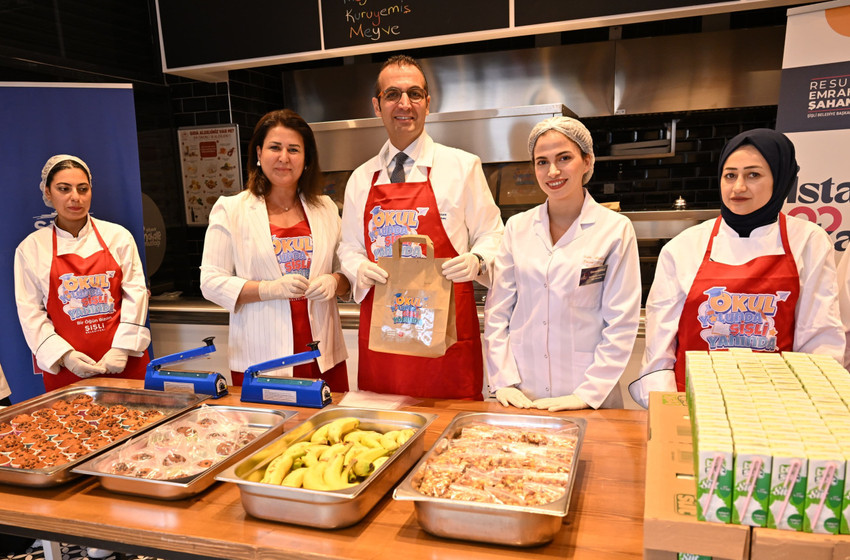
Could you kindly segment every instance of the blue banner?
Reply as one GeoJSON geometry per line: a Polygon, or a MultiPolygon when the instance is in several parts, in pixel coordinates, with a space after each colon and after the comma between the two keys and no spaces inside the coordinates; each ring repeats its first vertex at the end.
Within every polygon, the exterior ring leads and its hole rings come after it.
{"type": "Polygon", "coordinates": [[[0,298],[0,361],[12,391],[11,401],[19,402],[44,393],[42,378],[33,373],[33,358],[20,329],[14,297],[13,261],[16,247],[31,232],[52,222],[53,210],[44,205],[39,189],[41,168],[50,156],[62,153],[78,156],[88,164],[92,174],[92,195],[91,215],[123,225],[133,234],[144,264],[144,234],[136,125],[132,87],[128,84],[102,84],[0,83],[0,151],[3,155],[3,164],[0,168],[0,183],[8,194],[0,229],[0,292],[7,295],[0,298]]]}

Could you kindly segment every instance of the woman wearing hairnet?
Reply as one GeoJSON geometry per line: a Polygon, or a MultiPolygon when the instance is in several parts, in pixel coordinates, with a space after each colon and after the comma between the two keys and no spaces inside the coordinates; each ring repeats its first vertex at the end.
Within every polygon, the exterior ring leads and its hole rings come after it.
{"type": "Polygon", "coordinates": [[[485,334],[487,365],[490,389],[502,405],[553,411],[623,406],[618,383],[631,354],[639,323],[641,288],[636,237],[630,220],[596,203],[584,187],[593,173],[594,157],[591,135],[582,123],[569,117],[554,117],[537,124],[531,132],[528,145],[537,182],[548,198],[542,205],[510,218],[494,266],[494,281],[487,298],[485,312],[485,334]]]}
{"type": "Polygon", "coordinates": [[[685,230],[665,245],[659,256],[655,277],[646,304],[646,349],[640,378],[628,387],[635,400],[646,407],[650,391],[685,391],[685,352],[692,350],[719,350],[742,347],[765,352],[791,351],[826,354],[843,361],[844,335],[839,313],[836,273],[832,245],[826,232],[814,223],[781,214],[781,208],[797,177],[798,167],[792,142],[783,134],[767,129],[754,129],[735,136],[722,150],[719,163],[721,216],[685,230]]]}
{"type": "Polygon", "coordinates": [[[82,378],[105,374],[138,379],[144,378],[150,334],[145,324],[148,307],[148,296],[143,269],[133,237],[120,225],[92,218],[89,214],[92,197],[92,174],[84,161],[71,155],[55,155],[48,160],[42,171],[39,189],[46,205],[57,210],[53,224],[31,233],[17,248],[14,262],[15,294],[18,313],[24,335],[39,367],[45,371],[44,382],[47,391],[62,387],[82,378]]]}

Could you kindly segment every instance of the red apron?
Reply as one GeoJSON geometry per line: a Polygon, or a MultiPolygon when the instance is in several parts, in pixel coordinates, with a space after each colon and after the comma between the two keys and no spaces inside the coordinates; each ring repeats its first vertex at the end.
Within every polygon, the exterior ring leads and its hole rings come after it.
{"type": "Polygon", "coordinates": [[[778,219],[784,254],[762,256],[740,265],[729,265],[711,261],[710,257],[714,239],[720,227],[721,217],[716,219],[702,263],[687,297],[678,326],[676,360],[674,369],[678,391],[685,391],[686,350],[724,350],[730,348],[750,348],[755,351],[772,352],[793,350],[796,305],[799,295],[799,275],[788,241],[785,215],[780,213],[778,219]]]}
{"type": "MultiPolygon", "coordinates": [[[[269,223],[275,254],[282,274],[297,273],[309,278],[312,256],[312,231],[306,219],[291,227],[282,227],[269,223]]],[[[292,370],[293,377],[325,380],[333,392],[347,392],[349,388],[345,361],[340,362],[324,373],[319,369],[318,363],[314,359],[311,363],[294,366],[292,370]]],[[[308,300],[303,298],[289,300],[293,334],[293,354],[308,351],[307,344],[313,341],[308,308],[308,300]]],[[[241,386],[244,380],[244,372],[231,372],[234,385],[241,386]]]]}
{"type": "MultiPolygon", "coordinates": [[[[454,283],[457,327],[457,342],[450,347],[444,356],[437,358],[412,357],[368,350],[374,289],[370,289],[360,306],[358,385],[363,390],[425,398],[452,398],[482,400],[483,362],[479,323],[472,282],[454,283]]],[[[393,243],[400,234],[427,234],[433,242],[435,258],[449,258],[458,256],[442,224],[436,199],[431,185],[429,167],[426,181],[414,183],[395,183],[375,185],[380,172],[375,172],[365,206],[364,221],[364,236],[367,253],[374,263],[378,256],[391,256],[393,243]]]]}
{"type": "MultiPolygon", "coordinates": [[[[101,250],[85,258],[73,254],[57,255],[57,240],[55,226],[53,230],[52,259],[49,281],[49,291],[46,310],[57,334],[70,343],[73,348],[98,362],[111,347],[115,334],[120,322],[123,272],[108,250],[93,221],[88,221],[101,246],[101,250]]],[[[123,373],[103,375],[111,377],[144,379],[149,357],[146,350],[142,357],[129,357],[123,373]]],[[[45,373],[43,379],[47,391],[61,388],[81,379],[63,366],[57,375],[45,373]]]]}

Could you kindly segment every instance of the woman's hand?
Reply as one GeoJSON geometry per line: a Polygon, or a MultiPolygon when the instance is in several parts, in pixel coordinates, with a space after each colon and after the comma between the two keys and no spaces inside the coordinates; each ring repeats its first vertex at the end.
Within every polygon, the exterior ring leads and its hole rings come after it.
{"type": "Polygon", "coordinates": [[[105,354],[97,364],[105,368],[106,372],[114,374],[122,372],[126,366],[129,353],[127,350],[112,347],[105,354]]]}
{"type": "Polygon", "coordinates": [[[86,354],[75,350],[70,350],[64,354],[60,362],[64,367],[76,375],[81,378],[85,378],[106,373],[106,368],[98,363],[86,354]]]}
{"type": "Polygon", "coordinates": [[[512,405],[518,408],[532,408],[532,401],[516,387],[510,386],[495,390],[495,398],[504,406],[507,407],[512,405]]]}
{"type": "Polygon", "coordinates": [[[590,407],[577,396],[572,394],[564,396],[549,398],[544,398],[538,399],[532,402],[533,408],[544,409],[553,412],[568,410],[576,410],[588,408],[590,407]]]}
{"type": "Polygon", "coordinates": [[[273,299],[295,299],[304,297],[309,284],[308,279],[299,274],[286,274],[279,278],[271,281],[259,281],[258,292],[260,300],[265,301],[273,299]]]}
{"type": "Polygon", "coordinates": [[[336,297],[336,293],[338,285],[338,280],[334,274],[323,274],[311,280],[307,289],[304,295],[308,299],[316,301],[323,301],[330,300],[336,297]]]}

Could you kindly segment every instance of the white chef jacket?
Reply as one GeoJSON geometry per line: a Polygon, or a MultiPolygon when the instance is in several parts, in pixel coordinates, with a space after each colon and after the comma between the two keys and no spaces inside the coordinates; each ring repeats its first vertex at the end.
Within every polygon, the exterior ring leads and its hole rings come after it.
{"type": "MultiPolygon", "coordinates": [[[[845,250],[841,258],[837,268],[837,274],[839,301],[840,314],[845,334],[845,341],[850,343],[850,258],[847,256],[850,251],[845,250]]],[[[845,368],[850,367],[850,344],[846,344],[843,362],[845,368]]]]}
{"type": "Polygon", "coordinates": [[[641,286],[636,236],[630,220],[596,203],[586,192],[580,215],[553,247],[549,226],[548,202],[510,218],[494,268],[494,280],[485,305],[485,336],[488,378],[491,392],[514,384],[531,399],[574,394],[593,408],[622,406],[622,398],[617,386],[632,351],[640,320],[641,286]],[[581,270],[607,266],[603,281],[580,285],[581,270]]]}
{"type": "Polygon", "coordinates": [[[53,324],[47,313],[46,308],[52,260],[52,233],[55,227],[57,235],[57,255],[74,254],[86,258],[101,250],[101,246],[91,226],[94,222],[107,248],[120,267],[123,274],[121,311],[120,322],[112,342],[112,347],[128,350],[132,356],[140,356],[150,345],[150,331],[145,325],[148,313],[148,292],[143,268],[134,239],[127,229],[117,224],[90,217],[76,238],[70,233],[56,226],[42,228],[29,235],[17,246],[14,263],[15,293],[18,315],[27,344],[35,355],[38,366],[43,370],[58,374],[60,358],[74,347],[55,332],[53,324]]]}
{"type": "Polygon", "coordinates": [[[11,391],[1,366],[0,366],[0,399],[3,399],[11,395],[11,391]]]}
{"type": "MultiPolygon", "coordinates": [[[[280,267],[274,252],[265,198],[255,196],[246,190],[236,195],[219,198],[211,210],[204,245],[201,269],[201,289],[205,298],[229,311],[229,362],[231,370],[241,372],[253,365],[295,353],[289,300],[270,300],[237,305],[237,299],[247,280],[273,280],[281,277],[280,267]]],[[[340,234],[339,210],[328,196],[321,196],[317,206],[307,205],[302,196],[302,203],[314,242],[309,279],[338,271],[335,254],[340,234]]],[[[319,341],[320,356],[316,360],[323,373],[347,358],[336,298],[326,301],[307,301],[313,340],[319,341]]]]}
{"type": "MultiPolygon", "coordinates": [[[[499,209],[495,204],[478,157],[472,154],[436,143],[424,132],[407,153],[415,160],[407,176],[406,182],[421,182],[426,180],[428,168],[432,168],[430,178],[443,226],[455,250],[460,254],[471,252],[481,255],[487,265],[488,272],[475,280],[488,287],[490,283],[490,270],[504,230],[499,209]]],[[[357,272],[360,264],[368,259],[364,239],[364,217],[365,207],[375,171],[381,171],[376,184],[390,183],[387,167],[391,158],[391,145],[388,140],[377,155],[356,169],[347,182],[342,220],[342,239],[338,250],[343,271],[350,280],[355,301],[360,302],[368,291],[357,289],[357,272]]]]}
{"type": "MultiPolygon", "coordinates": [[[[829,355],[843,363],[845,341],[839,311],[836,275],[832,244],[823,229],[807,220],[786,216],[788,239],[800,279],[800,292],[795,311],[794,351],[829,355]]],[[[664,246],[659,256],[655,276],[646,305],[646,349],[640,375],[675,368],[678,325],[685,301],[704,256],[715,220],[712,219],[685,230],[664,246]]],[[[748,238],[742,238],[722,220],[710,257],[713,261],[738,266],[760,256],[784,254],[778,222],[756,228],[748,238]]]]}

